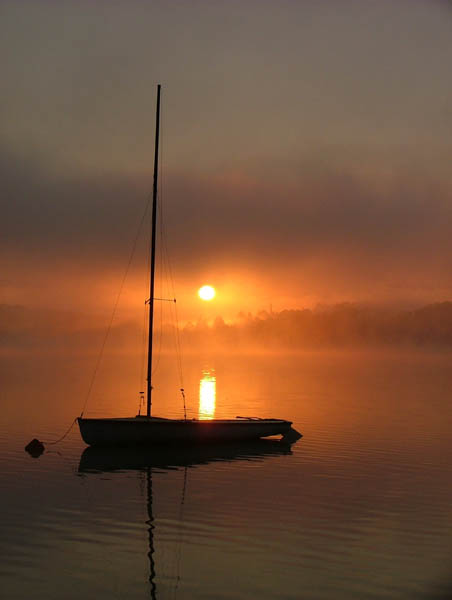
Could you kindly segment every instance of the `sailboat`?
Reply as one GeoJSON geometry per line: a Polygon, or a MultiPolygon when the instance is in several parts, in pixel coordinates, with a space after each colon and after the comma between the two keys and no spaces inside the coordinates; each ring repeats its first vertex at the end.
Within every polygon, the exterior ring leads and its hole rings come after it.
{"type": "Polygon", "coordinates": [[[134,417],[102,418],[87,418],[80,416],[77,420],[82,438],[86,444],[94,446],[117,445],[180,444],[213,443],[243,440],[252,440],[272,436],[281,436],[289,442],[302,436],[292,428],[292,422],[285,419],[249,417],[238,417],[234,419],[169,419],[152,415],[152,371],[153,349],[154,291],[155,273],[158,173],[161,84],[157,88],[154,165],[153,182],[151,244],[150,251],[150,281],[149,314],[146,407],[146,415],[138,415],[134,417]]]}

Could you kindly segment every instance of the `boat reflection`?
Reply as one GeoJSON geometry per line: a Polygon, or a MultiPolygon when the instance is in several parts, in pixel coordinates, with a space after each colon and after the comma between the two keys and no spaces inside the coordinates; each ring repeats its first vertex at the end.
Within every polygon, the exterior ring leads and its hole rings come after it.
{"type": "Polygon", "coordinates": [[[202,372],[202,377],[200,381],[199,390],[199,419],[211,419],[215,417],[216,401],[216,376],[214,370],[206,369],[202,372]]]}
{"type": "Polygon", "coordinates": [[[267,439],[263,440],[229,443],[170,447],[166,445],[158,446],[124,446],[100,447],[90,446],[85,449],[81,455],[78,470],[80,474],[98,474],[106,472],[134,470],[144,472],[146,479],[148,542],[150,596],[152,600],[157,600],[155,549],[154,541],[156,524],[153,508],[153,495],[152,474],[154,468],[185,468],[183,497],[185,497],[185,490],[188,467],[206,464],[217,461],[262,461],[269,457],[292,454],[291,447],[287,442],[267,439]]]}
{"type": "Polygon", "coordinates": [[[146,446],[102,447],[88,446],[83,452],[80,459],[79,468],[79,473],[112,471],[117,470],[143,470],[154,467],[166,468],[192,466],[218,461],[252,460],[261,461],[267,457],[292,454],[291,445],[280,440],[261,439],[262,440],[217,444],[200,444],[191,446],[173,447],[165,445],[159,446],[146,446]]]}

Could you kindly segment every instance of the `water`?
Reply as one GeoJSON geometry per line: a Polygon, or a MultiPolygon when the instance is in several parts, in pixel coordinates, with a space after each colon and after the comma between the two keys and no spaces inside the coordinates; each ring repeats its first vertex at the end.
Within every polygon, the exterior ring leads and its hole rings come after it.
{"type": "MultiPolygon", "coordinates": [[[[59,438],[81,408],[89,379],[90,360],[78,357],[10,357],[2,360],[1,483],[0,591],[3,599],[126,598],[310,599],[447,598],[451,588],[452,515],[451,356],[434,354],[390,355],[340,353],[291,356],[193,356],[184,366],[188,416],[227,417],[240,414],[291,418],[304,437],[290,448],[271,444],[152,454],[148,456],[89,454],[75,427],[61,444],[50,446],[38,460],[27,455],[22,448],[33,437],[48,440],[59,438]]],[[[135,359],[118,356],[102,370],[88,406],[88,414],[133,414],[137,411],[135,359]]],[[[182,404],[169,361],[162,358],[155,398],[155,414],[181,416],[182,404]]]]}

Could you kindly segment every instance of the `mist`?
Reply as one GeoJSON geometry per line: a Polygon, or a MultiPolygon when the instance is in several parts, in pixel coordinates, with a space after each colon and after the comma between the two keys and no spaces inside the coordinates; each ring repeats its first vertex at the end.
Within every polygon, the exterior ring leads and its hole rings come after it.
{"type": "MultiPolygon", "coordinates": [[[[340,12],[336,2],[191,3],[170,7],[167,3],[35,2],[2,3],[1,39],[4,80],[1,109],[0,177],[2,193],[0,301],[4,303],[88,312],[111,310],[152,185],[153,119],[156,81],[163,85],[162,140],[160,198],[182,320],[233,318],[238,312],[312,308],[318,303],[365,302],[411,307],[447,300],[451,296],[450,233],[452,180],[449,167],[451,120],[450,59],[452,55],[449,2],[402,1],[361,2],[345,0],[340,12]],[[217,301],[212,309],[198,303],[195,292],[206,281],[217,288],[217,301]]],[[[141,237],[127,283],[127,310],[140,313],[145,292],[146,236],[141,237]]]]}
{"type": "MultiPolygon", "coordinates": [[[[267,354],[282,352],[287,353],[303,351],[354,351],[393,350],[450,351],[452,347],[452,302],[444,302],[410,310],[352,304],[324,305],[314,309],[286,310],[279,312],[239,313],[234,320],[225,321],[220,315],[210,322],[202,319],[180,325],[179,334],[184,355],[204,353],[210,355],[236,352],[267,354]]],[[[110,358],[120,356],[143,357],[147,347],[145,343],[146,324],[137,319],[115,322],[110,329],[106,315],[93,315],[63,311],[30,309],[2,305],[0,309],[0,349],[2,357],[52,354],[57,353],[61,356],[97,357],[106,339],[105,356],[110,358]]],[[[158,353],[176,354],[176,322],[156,320],[155,345],[158,353]]]]}
{"type": "MultiPolygon", "coordinates": [[[[333,158],[323,161],[305,158],[296,164],[274,164],[267,169],[257,165],[200,176],[174,172],[164,173],[162,199],[165,239],[170,252],[180,306],[186,319],[199,317],[206,308],[196,304],[196,289],[207,281],[218,289],[217,301],[209,316],[221,315],[229,319],[240,311],[312,307],[321,302],[372,302],[412,306],[449,299],[451,292],[450,260],[452,245],[448,224],[451,216],[451,183],[432,169],[400,169],[394,174],[361,174],[349,163],[338,166],[333,158]]],[[[93,174],[77,178],[52,175],[41,166],[2,155],[0,167],[6,198],[2,244],[2,297],[3,303],[89,310],[109,307],[116,295],[149,194],[150,180],[148,173],[132,178],[124,174],[93,174]]],[[[143,227],[126,287],[131,307],[139,306],[146,295],[146,241],[149,224],[143,227]]],[[[157,273],[164,287],[164,273],[157,273]]]]}

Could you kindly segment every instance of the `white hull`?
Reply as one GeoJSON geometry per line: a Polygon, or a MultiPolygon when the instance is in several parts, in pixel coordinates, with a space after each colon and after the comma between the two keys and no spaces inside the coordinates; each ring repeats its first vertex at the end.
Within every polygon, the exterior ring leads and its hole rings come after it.
{"type": "Polygon", "coordinates": [[[293,432],[290,421],[275,419],[186,420],[139,417],[131,418],[77,418],[82,438],[89,445],[101,445],[162,444],[195,443],[243,440],[254,440],[265,437],[279,435],[284,436],[293,432]]]}

